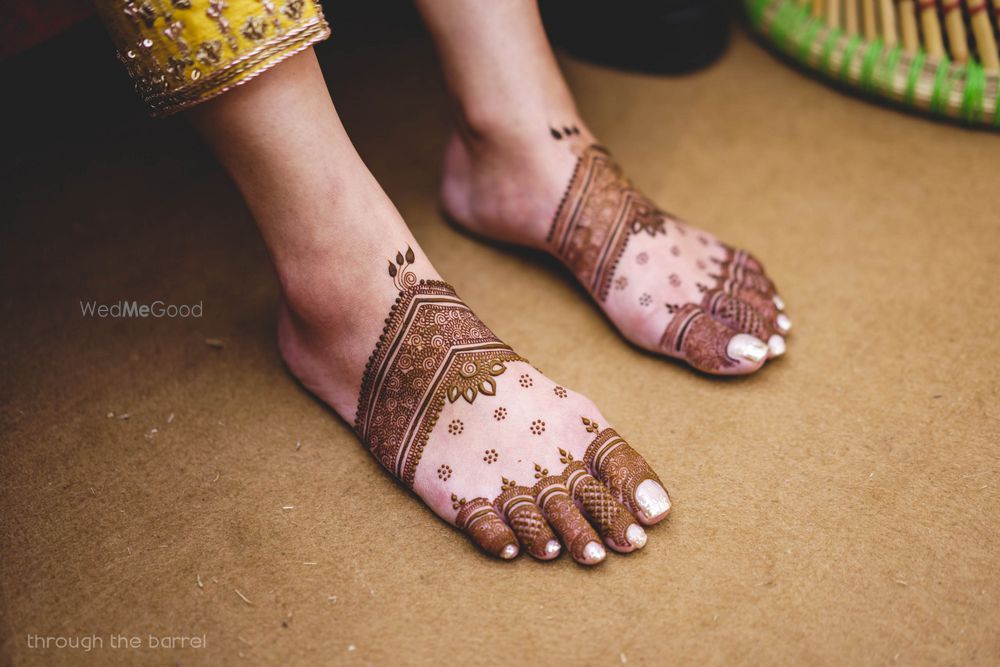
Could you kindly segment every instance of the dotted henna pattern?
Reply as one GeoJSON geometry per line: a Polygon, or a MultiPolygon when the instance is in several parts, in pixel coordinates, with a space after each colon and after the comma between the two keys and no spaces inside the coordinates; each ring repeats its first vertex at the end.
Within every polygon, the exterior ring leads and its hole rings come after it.
{"type": "MultiPolygon", "coordinates": [[[[472,404],[483,396],[496,396],[498,386],[495,379],[507,371],[507,364],[524,361],[499,339],[469,310],[446,282],[417,280],[410,269],[414,254],[408,250],[389,263],[389,272],[400,291],[363,376],[354,428],[378,460],[411,489],[422,452],[446,403],[462,400],[472,404]]],[[[657,479],[645,463],[611,428],[602,430],[595,420],[581,416],[582,428],[594,437],[581,461],[568,451],[557,447],[561,472],[533,462],[535,483],[530,489],[504,477],[494,501],[479,496],[470,500],[450,493],[455,524],[486,552],[510,558],[519,543],[538,557],[552,556],[546,550],[557,532],[575,559],[584,559],[584,546],[600,539],[580,507],[608,540],[627,546],[626,530],[635,520],[629,512],[635,487],[644,479],[657,479]]],[[[437,460],[436,478],[445,484],[457,476],[451,465],[437,460]]],[[[443,428],[452,436],[460,436],[466,428],[461,419],[451,419],[443,428]]],[[[501,459],[497,448],[483,449],[483,466],[493,465],[501,459]]],[[[537,437],[546,431],[545,419],[535,418],[525,428],[537,437]]],[[[487,412],[498,422],[508,419],[508,409],[500,405],[487,412]]],[[[527,389],[536,383],[528,372],[516,378],[520,386],[527,389]]],[[[559,399],[568,397],[567,389],[557,385],[552,390],[559,399]]]]}
{"type": "MultiPolygon", "coordinates": [[[[606,301],[612,288],[623,289],[629,284],[624,276],[614,275],[631,236],[639,234],[668,238],[668,234],[688,235],[686,227],[671,215],[659,209],[634,188],[606,149],[593,145],[583,150],[551,225],[547,240],[554,254],[564,262],[598,301],[606,301]]],[[[660,348],[672,355],[682,357],[701,370],[712,372],[736,365],[737,361],[727,356],[725,343],[735,333],[731,328],[750,333],[766,341],[772,332],[767,323],[777,314],[771,298],[774,288],[758,261],[744,251],[722,246],[726,257],[712,260],[716,272],[708,275],[713,284],[695,283],[703,297],[699,304],[667,304],[668,312],[673,316],[660,340],[660,348]]],[[[643,308],[653,304],[652,295],[643,292],[636,302],[643,308]]],[[[676,273],[667,277],[670,285],[677,289],[683,281],[676,273]]],[[[643,252],[636,256],[635,263],[643,265],[649,261],[648,253],[643,252]]],[[[716,243],[700,233],[696,240],[705,247],[716,243]]],[[[669,253],[676,258],[682,254],[680,245],[670,244],[669,253]]],[[[699,258],[695,265],[707,272],[708,264],[699,258]]]]}

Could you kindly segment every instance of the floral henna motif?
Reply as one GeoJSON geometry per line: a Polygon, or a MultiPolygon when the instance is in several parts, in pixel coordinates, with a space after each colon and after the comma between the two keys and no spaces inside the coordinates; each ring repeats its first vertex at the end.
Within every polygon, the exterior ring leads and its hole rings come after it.
{"type": "MultiPolygon", "coordinates": [[[[409,249],[406,254],[398,253],[395,263],[389,262],[389,272],[400,292],[363,376],[354,429],[380,462],[399,479],[411,487],[423,449],[446,401],[462,397],[471,404],[479,393],[488,394],[494,391],[493,377],[505,371],[504,363],[522,359],[489,330],[457,296],[451,286],[439,281],[418,281],[409,267],[414,254],[409,249]]],[[[452,434],[460,427],[453,425],[452,434]]]]}
{"type": "MultiPolygon", "coordinates": [[[[410,269],[414,254],[409,250],[389,262],[389,274],[400,291],[364,373],[354,429],[381,464],[412,489],[424,449],[440,419],[442,425],[427,456],[433,460],[431,471],[422,470],[417,490],[423,496],[427,479],[450,488],[454,523],[485,551],[506,559],[517,555],[518,541],[533,555],[547,559],[558,553],[553,527],[576,560],[593,563],[600,543],[595,526],[610,543],[623,547],[638,546],[629,542],[628,531],[634,520],[620,500],[629,505],[631,498],[617,498],[590,473],[613,481],[616,494],[632,493],[636,485],[655,476],[621,438],[592,419],[580,416],[582,427],[593,439],[581,461],[567,449],[558,448],[558,469],[550,473],[554,451],[533,461],[535,484],[531,489],[505,477],[520,460],[488,445],[479,456],[458,446],[479,421],[468,410],[497,395],[500,387],[529,390],[537,383],[531,372],[503,378],[511,363],[517,369],[525,361],[491,333],[444,282],[418,280],[410,269]],[[496,494],[459,497],[470,458],[476,466],[500,468],[502,484],[496,494]],[[441,437],[450,443],[443,457],[435,448],[441,437]]],[[[497,425],[510,419],[523,437],[531,434],[543,442],[547,427],[544,416],[523,415],[496,404],[482,407],[484,419],[497,425]]],[[[554,400],[571,398],[567,389],[553,384],[554,400]]]]}
{"type": "Polygon", "coordinates": [[[448,390],[448,398],[450,402],[455,402],[460,396],[471,404],[479,393],[491,396],[495,395],[496,387],[495,377],[503,373],[507,369],[501,361],[494,359],[489,360],[485,363],[472,359],[467,359],[458,370],[458,380],[448,390]]]}

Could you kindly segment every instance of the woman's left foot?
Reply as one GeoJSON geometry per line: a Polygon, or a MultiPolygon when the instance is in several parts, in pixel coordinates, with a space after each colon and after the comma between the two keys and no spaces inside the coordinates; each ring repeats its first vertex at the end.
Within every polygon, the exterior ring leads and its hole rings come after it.
{"type": "Polygon", "coordinates": [[[555,256],[572,271],[626,339],[650,351],[681,359],[703,372],[726,375],[745,374],[758,370],[767,359],[782,355],[791,325],[782,301],[759,261],[745,251],[731,248],[708,233],[685,224],[657,207],[632,186],[608,151],[597,145],[592,135],[579,122],[538,127],[530,137],[509,136],[499,140],[478,135],[472,138],[455,133],[446,152],[442,190],[443,206],[452,220],[480,235],[541,249],[555,256]]]}

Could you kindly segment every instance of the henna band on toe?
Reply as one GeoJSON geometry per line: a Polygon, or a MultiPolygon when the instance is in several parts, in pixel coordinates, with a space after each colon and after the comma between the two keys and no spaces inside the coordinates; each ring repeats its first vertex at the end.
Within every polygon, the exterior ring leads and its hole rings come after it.
{"type": "Polygon", "coordinates": [[[641,506],[637,501],[637,489],[644,481],[651,480],[663,487],[662,481],[645,461],[614,429],[606,428],[595,438],[586,451],[584,461],[601,481],[611,490],[612,494],[634,514],[641,512],[651,519],[667,511],[658,507],[641,506]]]}
{"type": "Polygon", "coordinates": [[[516,537],[491,504],[484,498],[477,498],[467,502],[463,499],[459,500],[460,507],[456,520],[456,524],[467,533],[472,540],[481,548],[492,555],[505,559],[510,559],[516,556],[518,552],[516,537]]]}
{"type": "Polygon", "coordinates": [[[601,534],[616,544],[623,547],[633,546],[627,534],[629,527],[635,524],[635,519],[622,504],[615,499],[604,485],[592,476],[583,462],[577,461],[569,465],[565,471],[566,485],[573,499],[580,503],[591,520],[596,523],[601,534]]]}
{"type": "Polygon", "coordinates": [[[531,492],[550,523],[562,539],[574,560],[586,562],[591,560],[585,552],[587,545],[595,542],[600,543],[598,535],[577,508],[573,500],[562,476],[550,476],[541,478],[532,488],[531,492]]]}
{"type": "MultiPolygon", "coordinates": [[[[521,543],[530,554],[541,559],[547,559],[553,556],[549,545],[556,537],[536,504],[531,488],[510,484],[497,498],[493,504],[500,514],[506,517],[511,527],[521,543]]],[[[503,481],[509,484],[508,480],[503,481]]]]}

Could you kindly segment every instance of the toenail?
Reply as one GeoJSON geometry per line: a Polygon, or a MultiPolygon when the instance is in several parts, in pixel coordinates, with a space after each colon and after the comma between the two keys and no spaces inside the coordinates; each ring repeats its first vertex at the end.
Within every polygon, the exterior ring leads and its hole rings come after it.
{"type": "Polygon", "coordinates": [[[512,559],[518,555],[518,549],[517,545],[513,544],[507,544],[501,551],[499,556],[503,559],[508,560],[512,559]]]}
{"type": "Polygon", "coordinates": [[[647,520],[655,520],[667,512],[671,505],[667,492],[660,484],[651,479],[647,479],[637,486],[635,493],[635,499],[641,510],[647,520]]]}
{"type": "Polygon", "coordinates": [[[785,302],[783,300],[779,295],[775,294],[772,298],[774,305],[780,310],[784,310],[785,306],[785,302]]]}
{"type": "Polygon", "coordinates": [[[558,540],[553,539],[548,541],[545,548],[545,552],[546,556],[553,557],[560,552],[561,546],[558,540]]]}
{"type": "Polygon", "coordinates": [[[790,319],[783,313],[779,313],[776,318],[776,324],[782,331],[787,332],[791,329],[792,323],[790,319]]]}
{"type": "Polygon", "coordinates": [[[599,542],[591,541],[583,548],[583,561],[588,564],[595,564],[603,561],[606,557],[606,550],[599,542]]]}
{"type": "Polygon", "coordinates": [[[768,341],[768,345],[772,357],[776,357],[784,354],[786,350],[786,346],[784,338],[777,334],[773,334],[768,341]]]}
{"type": "Polygon", "coordinates": [[[751,362],[758,362],[764,359],[768,353],[769,349],[765,343],[757,338],[748,334],[736,334],[729,342],[727,348],[728,355],[732,358],[741,358],[751,362]]]}
{"type": "Polygon", "coordinates": [[[645,531],[637,524],[631,524],[626,531],[626,538],[631,546],[640,549],[644,547],[647,541],[647,536],[645,531]]]}

